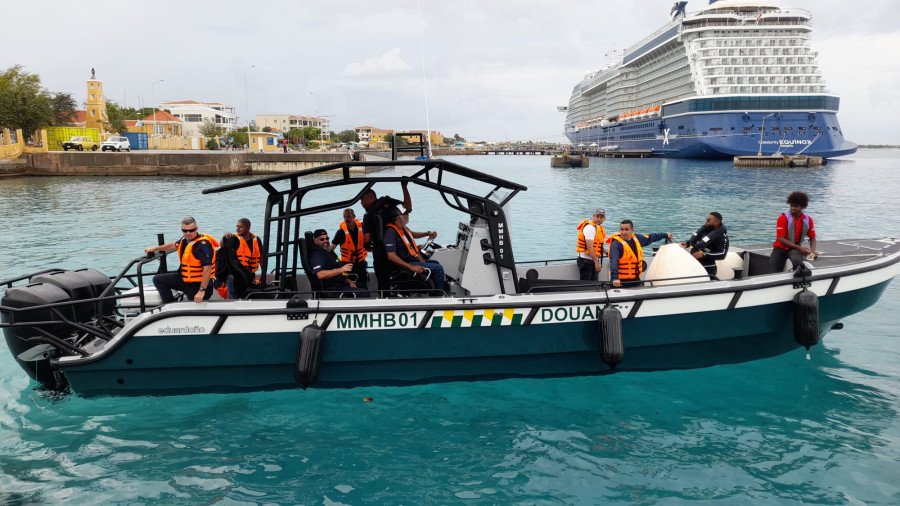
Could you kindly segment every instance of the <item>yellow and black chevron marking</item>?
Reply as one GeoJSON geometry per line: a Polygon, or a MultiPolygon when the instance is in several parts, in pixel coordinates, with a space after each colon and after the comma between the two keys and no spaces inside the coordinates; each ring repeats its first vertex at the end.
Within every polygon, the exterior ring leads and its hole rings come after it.
{"type": "Polygon", "coordinates": [[[528,313],[528,309],[507,308],[507,309],[461,310],[450,310],[439,313],[437,312],[433,315],[430,327],[435,328],[483,327],[494,326],[519,326],[528,313]]]}

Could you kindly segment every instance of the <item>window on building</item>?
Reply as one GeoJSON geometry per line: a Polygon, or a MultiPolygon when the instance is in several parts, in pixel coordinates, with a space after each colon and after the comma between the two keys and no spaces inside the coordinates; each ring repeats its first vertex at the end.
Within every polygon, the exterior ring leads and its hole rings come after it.
{"type": "Polygon", "coordinates": [[[201,114],[185,114],[184,117],[184,121],[187,122],[201,122],[203,121],[202,116],[201,114]]]}
{"type": "Polygon", "coordinates": [[[165,125],[154,125],[154,134],[157,135],[161,135],[165,133],[164,126],[165,125]]]}

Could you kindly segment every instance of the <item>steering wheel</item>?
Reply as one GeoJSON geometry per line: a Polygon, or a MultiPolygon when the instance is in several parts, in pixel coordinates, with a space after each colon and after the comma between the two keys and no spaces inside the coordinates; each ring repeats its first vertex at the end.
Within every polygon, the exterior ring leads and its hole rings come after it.
{"type": "Polygon", "coordinates": [[[429,237],[426,241],[420,248],[420,253],[422,257],[426,260],[430,258],[433,254],[435,249],[442,247],[435,243],[433,237],[429,237]]]}

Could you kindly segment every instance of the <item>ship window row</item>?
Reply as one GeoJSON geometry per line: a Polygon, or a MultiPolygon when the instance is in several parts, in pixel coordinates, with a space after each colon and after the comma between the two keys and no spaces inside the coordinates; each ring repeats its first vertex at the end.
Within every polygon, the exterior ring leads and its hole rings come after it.
{"type": "Polygon", "coordinates": [[[699,54],[692,53],[692,58],[696,57],[705,60],[720,58],[724,60],[727,58],[734,60],[745,60],[749,57],[777,57],[781,58],[786,57],[792,57],[810,59],[814,59],[815,55],[811,53],[805,48],[786,48],[780,49],[740,50],[736,51],[732,50],[700,50],[699,54]]]}
{"type": "Polygon", "coordinates": [[[752,86],[739,86],[717,85],[708,87],[708,94],[713,95],[728,94],[765,93],[823,93],[828,91],[824,85],[774,85],[752,86]]]}
{"type": "Polygon", "coordinates": [[[789,72],[784,72],[785,67],[765,67],[759,66],[755,67],[739,66],[727,66],[707,67],[701,68],[701,75],[705,77],[712,76],[716,76],[745,75],[749,76],[753,75],[776,74],[800,74],[821,75],[821,73],[815,66],[805,65],[799,66],[791,66],[789,72]]]}
{"type": "Polygon", "coordinates": [[[734,38],[727,38],[717,37],[697,39],[696,46],[701,49],[712,48],[750,48],[780,46],[804,46],[809,42],[809,37],[801,34],[787,34],[793,38],[785,39],[776,37],[764,39],[749,39],[745,38],[745,34],[734,34],[734,38]]]}
{"type": "Polygon", "coordinates": [[[738,77],[731,76],[727,77],[707,77],[705,80],[708,85],[731,85],[736,84],[740,85],[745,84],[808,84],[821,84],[821,79],[819,76],[785,75],[776,75],[774,76],[760,76],[738,77]]]}
{"type": "Polygon", "coordinates": [[[839,107],[839,98],[826,96],[778,97],[725,97],[691,100],[664,106],[663,116],[693,112],[735,110],[832,110],[837,111],[839,107]]]}
{"type": "Polygon", "coordinates": [[[773,56],[784,55],[788,56],[797,55],[806,55],[809,53],[808,48],[797,46],[791,46],[793,47],[768,49],[763,48],[759,49],[752,48],[744,49],[700,49],[700,55],[704,57],[724,56],[773,56]]]}
{"type": "Polygon", "coordinates": [[[683,26],[682,33],[691,32],[698,32],[701,37],[706,33],[704,29],[713,29],[708,31],[717,34],[732,34],[736,31],[743,33],[772,33],[787,32],[813,26],[809,20],[782,20],[778,21],[768,20],[751,26],[758,29],[751,29],[742,21],[718,21],[691,23],[686,22],[683,26]]]}
{"type": "Polygon", "coordinates": [[[787,57],[727,57],[723,58],[717,57],[701,58],[700,64],[702,67],[726,65],[736,66],[763,65],[771,66],[772,65],[797,64],[808,66],[816,66],[814,57],[801,56],[794,58],[789,56],[787,57]]]}

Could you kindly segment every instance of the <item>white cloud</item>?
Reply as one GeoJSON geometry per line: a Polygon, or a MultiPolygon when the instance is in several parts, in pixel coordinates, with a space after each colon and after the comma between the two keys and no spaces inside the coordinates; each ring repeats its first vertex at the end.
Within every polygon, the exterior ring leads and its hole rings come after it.
{"type": "Polygon", "coordinates": [[[362,63],[353,63],[345,67],[342,75],[346,77],[371,76],[402,73],[410,70],[410,65],[405,62],[401,56],[401,48],[395,47],[390,50],[377,57],[367,59],[362,63]]]}

